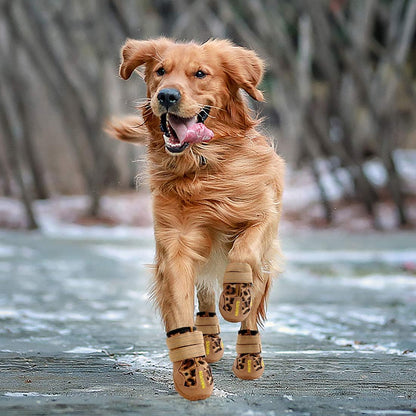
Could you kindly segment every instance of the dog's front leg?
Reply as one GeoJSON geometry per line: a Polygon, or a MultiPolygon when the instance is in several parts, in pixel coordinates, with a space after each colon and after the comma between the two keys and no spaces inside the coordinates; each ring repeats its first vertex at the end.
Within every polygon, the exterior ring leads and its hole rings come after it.
{"type": "Polygon", "coordinates": [[[253,271],[261,269],[264,262],[265,258],[273,245],[273,241],[277,238],[277,231],[279,218],[276,213],[274,216],[270,216],[265,220],[242,231],[235,240],[228,256],[230,262],[241,263],[245,263],[249,264],[253,271]]]}
{"type": "Polygon", "coordinates": [[[166,239],[156,241],[156,258],[153,293],[161,314],[167,334],[180,328],[193,328],[194,324],[194,301],[195,271],[196,267],[195,262],[189,255],[185,255],[179,247],[183,238],[178,236],[177,238],[170,241],[166,239]]]}
{"type": "Polygon", "coordinates": [[[262,307],[260,302],[259,308],[253,308],[256,304],[252,297],[262,297],[262,290],[256,288],[264,286],[258,284],[257,280],[262,280],[262,269],[270,260],[273,244],[277,231],[278,218],[268,217],[266,220],[248,228],[239,233],[235,240],[231,249],[228,254],[228,264],[223,281],[223,290],[220,300],[220,311],[225,319],[231,322],[241,322],[247,319],[248,315],[256,316],[258,312],[262,313],[262,307]]]}
{"type": "Polygon", "coordinates": [[[183,226],[181,222],[170,219],[169,224],[165,223],[166,217],[159,219],[155,215],[156,259],[153,294],[158,305],[167,331],[167,342],[170,358],[173,363],[173,377],[176,390],[184,397],[190,400],[198,400],[208,398],[213,392],[213,380],[211,370],[205,358],[205,351],[202,333],[194,328],[194,293],[196,273],[198,266],[209,252],[210,248],[210,241],[206,233],[201,229],[183,226]]]}

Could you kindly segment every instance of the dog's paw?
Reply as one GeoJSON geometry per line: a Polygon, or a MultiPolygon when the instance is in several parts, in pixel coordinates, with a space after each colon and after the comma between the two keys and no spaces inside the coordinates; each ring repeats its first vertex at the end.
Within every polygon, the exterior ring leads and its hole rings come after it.
{"type": "Polygon", "coordinates": [[[247,318],[250,312],[252,304],[252,298],[251,291],[252,283],[226,283],[220,297],[219,308],[220,312],[224,319],[230,322],[242,322],[247,318]]]}
{"type": "Polygon", "coordinates": [[[224,352],[224,348],[222,340],[219,334],[213,334],[205,335],[204,333],[205,360],[209,363],[213,363],[219,361],[223,356],[224,352]]]}
{"type": "Polygon", "coordinates": [[[224,319],[230,322],[242,322],[247,318],[250,312],[252,304],[252,271],[250,265],[246,263],[234,263],[232,262],[227,265],[223,280],[223,290],[220,296],[219,308],[220,312],[224,319]]]}
{"type": "Polygon", "coordinates": [[[238,355],[234,362],[232,370],[237,377],[241,379],[248,380],[252,380],[260,378],[263,374],[265,368],[263,359],[260,353],[243,353],[238,355]]]}
{"type": "Polygon", "coordinates": [[[195,358],[187,359],[173,363],[173,377],[175,388],[180,395],[185,398],[192,401],[206,399],[212,395],[214,383],[211,369],[205,357],[197,357],[195,358]]]}

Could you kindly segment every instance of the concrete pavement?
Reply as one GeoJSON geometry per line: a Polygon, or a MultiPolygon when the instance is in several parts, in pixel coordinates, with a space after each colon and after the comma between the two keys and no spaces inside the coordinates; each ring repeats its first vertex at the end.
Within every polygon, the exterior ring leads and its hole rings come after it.
{"type": "Polygon", "coordinates": [[[413,267],[416,260],[416,236],[410,233],[353,235],[336,232],[307,232],[282,237],[287,263],[286,271],[275,285],[271,297],[262,340],[266,370],[262,379],[251,382],[239,380],[231,372],[238,325],[222,322],[222,335],[226,349],[223,360],[212,367],[216,387],[212,398],[202,402],[188,402],[177,395],[173,387],[164,335],[159,319],[147,298],[149,275],[143,264],[153,261],[153,241],[150,230],[138,230],[125,234],[109,229],[104,232],[82,232],[64,235],[43,235],[36,233],[0,232],[0,415],[46,415],[65,414],[106,415],[130,414],[157,415],[185,414],[194,415],[412,415],[416,406],[416,278],[413,267]]]}

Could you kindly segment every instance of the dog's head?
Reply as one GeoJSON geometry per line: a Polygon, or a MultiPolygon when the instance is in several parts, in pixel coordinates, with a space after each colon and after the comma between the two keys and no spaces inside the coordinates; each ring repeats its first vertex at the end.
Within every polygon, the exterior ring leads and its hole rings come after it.
{"type": "Polygon", "coordinates": [[[152,116],[159,118],[166,149],[171,154],[181,154],[191,144],[209,141],[217,132],[218,125],[244,125],[239,119],[246,109],[240,96],[239,89],[244,89],[254,100],[263,101],[263,95],[257,88],[263,74],[263,62],[254,52],[234,45],[226,40],[211,40],[201,45],[194,43],[177,43],[165,38],[141,41],[128,39],[122,49],[122,62],[120,66],[120,76],[124,79],[128,79],[136,68],[145,65],[144,78],[147,85],[147,95],[152,116]]]}

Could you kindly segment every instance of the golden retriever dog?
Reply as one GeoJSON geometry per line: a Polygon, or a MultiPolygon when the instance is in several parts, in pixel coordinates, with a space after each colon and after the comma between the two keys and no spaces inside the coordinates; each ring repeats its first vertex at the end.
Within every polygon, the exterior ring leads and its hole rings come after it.
{"type": "Polygon", "coordinates": [[[241,379],[258,379],[264,371],[259,330],[265,315],[267,297],[280,255],[277,240],[278,227],[280,216],[284,163],[274,150],[269,139],[257,130],[259,121],[248,107],[248,98],[244,91],[254,100],[263,101],[263,94],[257,88],[264,71],[264,63],[253,51],[234,45],[228,40],[210,40],[205,43],[178,43],[166,38],[151,40],[127,40],[122,49],[121,77],[126,80],[137,70],[147,85],[147,99],[140,116],[132,116],[111,122],[108,129],[114,137],[128,142],[145,144],[147,148],[150,187],[152,195],[156,248],[152,294],[161,314],[166,331],[170,359],[173,363],[173,379],[176,390],[189,401],[208,398],[213,390],[213,378],[209,363],[220,360],[224,349],[220,334],[216,297],[219,292],[219,310],[225,320],[240,323],[232,372],[241,379]],[[195,316],[195,293],[198,300],[198,311],[195,316]]]}

